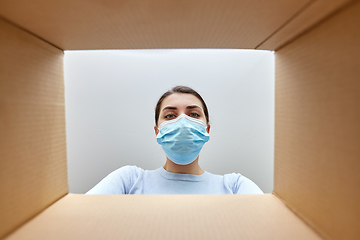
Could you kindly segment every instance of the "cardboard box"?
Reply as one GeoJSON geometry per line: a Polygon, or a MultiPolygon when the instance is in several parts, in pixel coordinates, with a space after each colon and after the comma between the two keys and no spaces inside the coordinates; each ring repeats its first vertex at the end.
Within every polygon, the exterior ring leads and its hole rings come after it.
{"type": "Polygon", "coordinates": [[[360,26],[360,1],[336,0],[298,0],[294,1],[282,0],[200,0],[168,1],[162,0],[144,1],[138,0],[110,1],[1,0],[0,5],[0,204],[0,238],[15,239],[360,239],[360,80],[360,26]],[[274,193],[261,195],[139,195],[80,195],[68,193],[66,150],[63,68],[63,50],[84,49],[128,49],[133,48],[246,48],[276,50],[275,155],[274,193]]]}

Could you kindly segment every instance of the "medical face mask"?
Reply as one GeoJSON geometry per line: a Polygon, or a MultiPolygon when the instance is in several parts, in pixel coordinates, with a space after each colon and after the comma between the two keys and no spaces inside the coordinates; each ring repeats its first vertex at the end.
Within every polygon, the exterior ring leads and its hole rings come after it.
{"type": "Polygon", "coordinates": [[[182,114],[175,119],[163,122],[159,127],[159,132],[157,135],[157,141],[163,148],[168,158],[176,164],[185,165],[192,163],[196,159],[200,152],[203,146],[209,139],[209,135],[206,130],[207,124],[199,119],[192,118],[184,114],[182,114]]]}

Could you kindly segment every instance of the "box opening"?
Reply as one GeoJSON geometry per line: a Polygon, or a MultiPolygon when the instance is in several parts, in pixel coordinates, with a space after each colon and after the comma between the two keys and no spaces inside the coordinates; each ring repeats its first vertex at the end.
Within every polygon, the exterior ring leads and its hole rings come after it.
{"type": "Polygon", "coordinates": [[[84,193],[111,172],[122,166],[133,165],[149,170],[158,168],[164,165],[166,158],[161,146],[157,144],[154,132],[154,109],[159,98],[165,91],[177,85],[185,85],[193,88],[203,96],[209,110],[211,129],[209,142],[205,144],[200,154],[199,164],[204,170],[215,174],[240,173],[254,181],[265,193],[271,193],[273,189],[274,119],[274,52],[262,50],[216,49],[144,49],[136,50],[65,51],[65,90],[69,186],[71,193],[84,193]],[[229,141],[225,146],[223,141],[229,141]]]}

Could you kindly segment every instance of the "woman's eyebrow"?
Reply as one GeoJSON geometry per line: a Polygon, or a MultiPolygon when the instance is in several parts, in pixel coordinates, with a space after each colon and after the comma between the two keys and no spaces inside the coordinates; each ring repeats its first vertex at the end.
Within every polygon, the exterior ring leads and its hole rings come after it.
{"type": "MultiPolygon", "coordinates": [[[[187,109],[191,109],[198,108],[202,110],[202,108],[197,105],[190,105],[185,108],[187,109]]],[[[173,106],[168,106],[164,108],[161,110],[163,111],[168,109],[173,110],[177,110],[177,108],[173,106]]]]}
{"type": "Polygon", "coordinates": [[[177,110],[177,108],[172,106],[168,106],[166,107],[161,111],[163,111],[167,109],[173,110],[177,110]]]}
{"type": "Polygon", "coordinates": [[[189,107],[188,105],[186,109],[191,109],[198,108],[202,110],[202,108],[196,105],[189,105],[189,107]]]}

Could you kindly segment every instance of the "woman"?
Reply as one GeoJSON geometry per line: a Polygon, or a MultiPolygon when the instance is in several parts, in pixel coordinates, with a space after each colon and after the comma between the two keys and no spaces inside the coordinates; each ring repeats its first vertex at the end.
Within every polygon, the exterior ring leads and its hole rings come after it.
{"type": "Polygon", "coordinates": [[[253,182],[240,174],[225,174],[224,176],[212,174],[201,169],[198,162],[201,148],[209,139],[210,126],[209,121],[209,116],[206,104],[200,95],[194,90],[185,86],[176,86],[162,95],[156,106],[155,113],[155,124],[154,128],[157,141],[163,148],[167,156],[165,165],[155,170],[144,170],[135,166],[124,166],[112,172],[95,186],[86,194],[263,194],[262,190],[253,182]]]}

